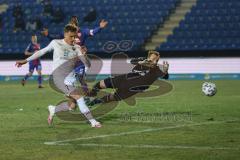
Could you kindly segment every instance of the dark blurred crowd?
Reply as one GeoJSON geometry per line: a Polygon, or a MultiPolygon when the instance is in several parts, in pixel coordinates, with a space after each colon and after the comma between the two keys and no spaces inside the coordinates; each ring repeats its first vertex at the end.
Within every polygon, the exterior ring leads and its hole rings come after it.
{"type": "MultiPolygon", "coordinates": [[[[40,16],[34,17],[30,16],[31,18],[26,19],[26,14],[24,9],[21,4],[22,3],[18,3],[13,7],[13,11],[12,14],[15,19],[14,26],[14,32],[16,32],[22,30],[28,30],[32,31],[39,30],[43,27],[43,24],[41,20],[40,16]]],[[[60,23],[64,21],[64,13],[60,7],[53,7],[51,0],[39,0],[35,1],[38,2],[40,6],[41,4],[43,8],[43,13],[40,13],[41,15],[46,17],[50,19],[51,22],[56,23],[60,23]]],[[[0,28],[1,26],[1,18],[0,20],[0,28]]],[[[31,14],[30,12],[29,14],[31,14]]]]}
{"type": "Polygon", "coordinates": [[[2,29],[3,24],[2,21],[2,15],[0,13],[0,32],[2,29]]]}

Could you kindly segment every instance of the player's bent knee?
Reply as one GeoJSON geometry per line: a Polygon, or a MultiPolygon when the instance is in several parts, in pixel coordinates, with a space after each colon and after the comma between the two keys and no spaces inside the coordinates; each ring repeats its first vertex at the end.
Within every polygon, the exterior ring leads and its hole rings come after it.
{"type": "Polygon", "coordinates": [[[74,99],[75,100],[77,100],[81,98],[82,97],[83,97],[82,93],[81,95],[80,92],[76,91],[72,91],[74,92],[71,92],[70,97],[74,99]]]}
{"type": "Polygon", "coordinates": [[[81,98],[82,96],[83,95],[78,95],[72,94],[70,95],[73,99],[77,100],[81,98]]]}
{"type": "Polygon", "coordinates": [[[100,82],[100,88],[105,89],[106,87],[105,82],[106,81],[102,80],[100,82]]]}
{"type": "Polygon", "coordinates": [[[72,101],[69,101],[69,108],[74,109],[76,108],[76,103],[72,101]]]}

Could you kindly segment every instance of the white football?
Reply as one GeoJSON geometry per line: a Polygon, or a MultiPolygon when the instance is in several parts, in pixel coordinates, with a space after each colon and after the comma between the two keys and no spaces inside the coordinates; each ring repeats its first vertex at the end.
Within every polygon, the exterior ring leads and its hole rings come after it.
{"type": "Polygon", "coordinates": [[[214,96],[216,94],[217,90],[216,85],[214,83],[208,82],[204,82],[202,85],[202,92],[207,96],[214,96]]]}

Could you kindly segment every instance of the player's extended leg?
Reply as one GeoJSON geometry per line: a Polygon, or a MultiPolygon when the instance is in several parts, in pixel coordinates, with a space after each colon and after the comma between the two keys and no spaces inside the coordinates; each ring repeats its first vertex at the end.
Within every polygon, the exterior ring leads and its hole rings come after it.
{"type": "Polygon", "coordinates": [[[60,103],[56,106],[50,105],[48,107],[49,114],[48,119],[48,124],[51,125],[52,125],[53,119],[55,115],[57,112],[68,111],[69,109],[68,102],[65,101],[60,103]]]}
{"type": "Polygon", "coordinates": [[[101,124],[93,118],[93,117],[89,109],[85,103],[84,98],[81,94],[79,90],[73,90],[75,91],[71,92],[70,96],[74,99],[75,99],[78,105],[80,111],[87,119],[91,124],[92,127],[99,128],[101,127],[101,124]]]}
{"type": "MultiPolygon", "coordinates": [[[[119,101],[124,100],[140,92],[133,92],[126,89],[117,89],[117,91],[113,94],[108,94],[100,98],[96,98],[88,103],[89,106],[91,106],[102,103],[108,103],[114,101],[119,101]]],[[[128,104],[135,104],[135,100],[133,101],[128,101],[128,104]]]]}
{"type": "Polygon", "coordinates": [[[102,103],[108,103],[114,101],[118,101],[123,100],[117,96],[117,92],[113,93],[115,94],[108,94],[100,98],[96,98],[89,102],[88,103],[89,106],[91,106],[102,103]]]}
{"type": "Polygon", "coordinates": [[[38,88],[43,88],[42,83],[42,76],[41,69],[38,68],[37,70],[38,76],[38,88]]]}
{"type": "Polygon", "coordinates": [[[29,73],[26,74],[24,78],[23,78],[21,82],[22,86],[24,86],[28,78],[32,76],[33,72],[33,70],[29,70],[29,73]]]}
{"type": "MultiPolygon", "coordinates": [[[[96,96],[100,89],[113,88],[114,88],[112,81],[112,78],[107,78],[103,80],[102,80],[95,84],[92,90],[91,89],[91,94],[92,96],[96,96]]],[[[103,97],[101,98],[96,98],[87,104],[90,106],[92,106],[96,104],[103,103],[107,103],[109,102],[118,100],[118,97],[117,99],[116,94],[108,94],[103,97]]]]}
{"type": "MultiPolygon", "coordinates": [[[[134,91],[129,88],[133,88],[130,86],[134,86],[134,84],[130,85],[118,85],[112,81],[119,82],[118,79],[114,78],[111,79],[105,79],[104,82],[106,88],[112,88],[116,89],[115,93],[113,94],[108,94],[100,98],[96,98],[87,104],[90,106],[92,106],[96,104],[103,103],[108,103],[114,101],[120,101],[128,98],[138,93],[138,92],[134,91]],[[113,84],[116,84],[116,86],[113,86],[113,84]]],[[[120,81],[122,84],[127,83],[127,81],[120,81]]],[[[141,89],[141,91],[138,91],[141,92],[143,91],[141,89]]],[[[145,88],[142,89],[144,90],[145,88]]]]}
{"type": "Polygon", "coordinates": [[[34,71],[35,66],[30,62],[29,63],[29,73],[26,74],[24,78],[23,78],[21,82],[22,86],[24,86],[28,78],[31,77],[34,71]]]}
{"type": "Polygon", "coordinates": [[[118,101],[118,100],[115,96],[115,94],[108,94],[106,95],[101,98],[96,98],[87,104],[90,106],[91,106],[102,103],[108,103],[114,101],[118,101]]]}
{"type": "Polygon", "coordinates": [[[67,96],[67,98],[70,100],[61,102],[59,104],[55,106],[51,105],[48,106],[49,115],[48,118],[48,124],[51,125],[53,121],[53,119],[56,113],[59,112],[74,110],[76,108],[77,104],[76,100],[71,97],[67,96]]]}
{"type": "Polygon", "coordinates": [[[74,110],[76,108],[77,102],[72,98],[70,96],[68,102],[69,110],[74,110]]]}
{"type": "MultiPolygon", "coordinates": [[[[55,87],[62,92],[67,95],[73,98],[77,103],[80,111],[86,118],[91,124],[92,127],[96,127],[97,128],[101,127],[101,124],[94,119],[89,109],[85,103],[84,98],[84,94],[81,89],[78,88],[74,85],[68,85],[65,83],[64,82],[74,66],[72,65],[76,62],[73,60],[74,61],[70,61],[72,60],[65,62],[63,66],[59,67],[53,71],[52,76],[53,82],[55,87]]],[[[71,78],[73,77],[68,77],[71,78]]]]}
{"type": "Polygon", "coordinates": [[[48,106],[49,113],[48,120],[48,124],[51,125],[53,121],[53,116],[54,118],[55,113],[62,111],[66,111],[69,110],[70,106],[73,105],[74,105],[75,108],[75,101],[78,104],[80,112],[84,115],[91,124],[92,127],[99,128],[101,127],[101,124],[93,118],[93,117],[89,109],[85,103],[84,99],[82,95],[79,90],[73,90],[70,95],[72,103],[71,101],[70,104],[68,100],[68,102],[63,102],[56,106],[51,106],[53,105],[48,106]]]}
{"type": "Polygon", "coordinates": [[[113,88],[112,81],[111,83],[111,78],[107,78],[105,79],[100,81],[96,83],[93,87],[91,91],[90,91],[88,96],[89,96],[93,97],[97,95],[97,94],[101,89],[112,88],[113,88]]]}
{"type": "Polygon", "coordinates": [[[48,124],[51,125],[53,121],[53,119],[56,113],[59,112],[68,111],[74,109],[76,106],[76,101],[70,97],[67,97],[70,99],[67,101],[63,101],[61,102],[57,105],[56,106],[50,105],[48,107],[49,114],[48,119],[48,124]]]}

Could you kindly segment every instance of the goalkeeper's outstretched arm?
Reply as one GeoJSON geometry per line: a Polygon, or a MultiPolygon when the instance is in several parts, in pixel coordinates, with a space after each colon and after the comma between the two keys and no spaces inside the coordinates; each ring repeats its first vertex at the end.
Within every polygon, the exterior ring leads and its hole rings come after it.
{"type": "Polygon", "coordinates": [[[146,59],[146,57],[137,57],[139,58],[134,58],[130,60],[130,63],[134,65],[140,64],[138,63],[141,61],[142,61],[146,59]]]}
{"type": "Polygon", "coordinates": [[[160,65],[159,68],[163,73],[164,74],[160,77],[163,79],[169,79],[169,75],[168,71],[169,67],[169,63],[167,61],[163,61],[163,65],[160,65]]]}

